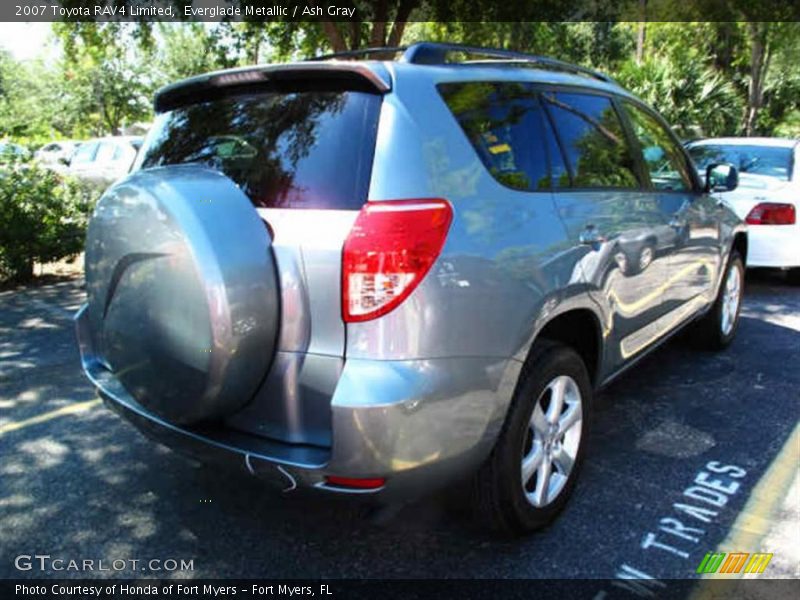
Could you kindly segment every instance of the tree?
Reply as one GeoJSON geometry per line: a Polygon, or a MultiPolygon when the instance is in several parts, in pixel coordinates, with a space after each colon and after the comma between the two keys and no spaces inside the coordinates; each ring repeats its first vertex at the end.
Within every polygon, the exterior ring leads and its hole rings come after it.
{"type": "Polygon", "coordinates": [[[743,129],[746,136],[753,135],[759,110],[762,106],[765,80],[771,57],[770,35],[772,23],[747,22],[746,26],[750,47],[749,76],[746,111],[744,116],[743,129]]]}
{"type": "Polygon", "coordinates": [[[222,39],[222,31],[209,29],[202,23],[193,22],[191,23],[159,23],[156,28],[154,42],[159,84],[164,85],[185,78],[223,68],[235,66],[235,57],[231,56],[222,39]]]}
{"type": "MultiPolygon", "coordinates": [[[[339,23],[331,21],[322,21],[321,26],[323,31],[334,52],[359,49],[365,45],[372,47],[392,47],[400,45],[405,27],[412,11],[419,6],[421,0],[375,0],[375,2],[356,2],[359,13],[364,20],[359,22],[339,23]]],[[[314,5],[320,5],[318,1],[314,0],[314,5]]]]}
{"type": "Polygon", "coordinates": [[[63,82],[58,71],[40,59],[22,62],[14,60],[8,53],[0,51],[0,139],[8,136],[25,143],[39,139],[62,135],[71,130],[78,118],[76,114],[66,110],[62,102],[63,82]]]}
{"type": "Polygon", "coordinates": [[[151,99],[158,82],[158,76],[149,65],[154,63],[152,29],[134,24],[106,23],[58,23],[53,26],[65,46],[61,67],[66,85],[62,91],[71,110],[83,115],[80,129],[92,135],[119,134],[124,126],[152,118],[151,99]]]}
{"type": "Polygon", "coordinates": [[[93,194],[89,188],[71,180],[65,180],[50,170],[41,168],[34,164],[21,165],[0,156],[0,252],[0,281],[9,280],[23,282],[32,279],[34,272],[34,263],[50,262],[78,254],[82,250],[87,217],[93,201],[93,194]]]}

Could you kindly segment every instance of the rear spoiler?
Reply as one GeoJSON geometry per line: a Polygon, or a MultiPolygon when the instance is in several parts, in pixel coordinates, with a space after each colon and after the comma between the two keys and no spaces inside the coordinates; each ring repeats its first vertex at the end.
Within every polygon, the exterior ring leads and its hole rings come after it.
{"type": "Polygon", "coordinates": [[[156,94],[154,105],[157,114],[189,104],[217,99],[225,96],[262,91],[345,90],[381,94],[391,91],[391,79],[383,66],[378,64],[357,63],[350,61],[321,62],[307,62],[295,64],[259,66],[225,70],[202,75],[183,80],[160,89],[156,94]]]}

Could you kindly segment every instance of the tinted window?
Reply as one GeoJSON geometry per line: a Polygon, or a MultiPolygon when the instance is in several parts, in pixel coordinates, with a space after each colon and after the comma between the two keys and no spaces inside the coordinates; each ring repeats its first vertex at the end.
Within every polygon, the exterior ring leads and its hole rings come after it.
{"type": "Polygon", "coordinates": [[[609,98],[597,95],[547,92],[542,97],[552,116],[572,173],[573,185],[580,188],[590,187],[637,188],[641,185],[636,175],[633,158],[618,116],[609,98]]]}
{"type": "Polygon", "coordinates": [[[222,172],[236,183],[257,207],[359,209],[366,200],[380,103],[380,96],[354,92],[299,92],[295,93],[269,93],[229,97],[176,109],[159,116],[143,148],[142,168],[181,164],[200,164],[222,172]]]}
{"type": "Polygon", "coordinates": [[[664,127],[651,115],[639,108],[626,102],[622,104],[630,119],[631,125],[640,144],[644,163],[648,169],[651,181],[654,187],[659,190],[680,191],[686,191],[692,188],[691,182],[681,150],[664,127]]]}
{"type": "Polygon", "coordinates": [[[791,180],[793,165],[793,153],[791,148],[785,147],[754,146],[744,145],[698,145],[689,148],[688,150],[701,172],[705,172],[707,165],[715,163],[731,163],[742,173],[773,177],[785,181],[791,180]]]}
{"type": "Polygon", "coordinates": [[[562,150],[559,144],[553,129],[552,123],[545,110],[545,138],[550,159],[551,172],[553,187],[565,188],[571,186],[571,180],[569,170],[566,164],[562,150]]]}
{"type": "Polygon", "coordinates": [[[540,190],[551,188],[542,109],[536,93],[527,85],[514,83],[471,82],[439,85],[439,91],[483,163],[496,180],[511,188],[522,190],[540,190]]]}
{"type": "Polygon", "coordinates": [[[117,146],[112,142],[102,142],[96,154],[95,161],[102,163],[109,162],[113,159],[117,146]]]}
{"type": "Polygon", "coordinates": [[[80,145],[74,154],[72,159],[71,164],[83,164],[93,162],[98,147],[98,143],[85,143],[80,145]]]}

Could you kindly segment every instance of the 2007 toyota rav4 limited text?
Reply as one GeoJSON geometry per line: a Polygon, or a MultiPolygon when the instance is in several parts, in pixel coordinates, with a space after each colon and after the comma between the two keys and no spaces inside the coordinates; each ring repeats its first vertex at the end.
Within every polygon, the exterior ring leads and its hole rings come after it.
{"type": "Polygon", "coordinates": [[[352,60],[347,56],[213,73],[168,86],[156,96],[157,119],[130,174],[107,191],[95,209],[85,246],[88,301],[76,317],[84,369],[107,403],[154,439],[204,461],[225,461],[286,489],[315,488],[326,493],[370,495],[380,504],[405,500],[472,477],[475,506],[497,528],[524,533],[549,523],[569,499],[583,458],[594,392],[688,324],[700,343],[718,349],[728,345],[737,329],[747,248],[746,227],[713,193],[735,188],[738,174],[730,164],[710,165],[702,182],[681,145],[659,115],[600,73],[552,60],[496,50],[420,42],[396,53],[398,60],[352,60]]]}

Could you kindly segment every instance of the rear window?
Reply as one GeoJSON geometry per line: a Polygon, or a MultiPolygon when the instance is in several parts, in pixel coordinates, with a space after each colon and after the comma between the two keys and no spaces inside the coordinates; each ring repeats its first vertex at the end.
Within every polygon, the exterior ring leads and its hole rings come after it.
{"type": "Polygon", "coordinates": [[[241,96],[233,96],[179,108],[160,115],[145,143],[141,165],[142,169],[179,164],[198,164],[220,171],[236,183],[257,207],[274,208],[359,209],[366,200],[374,148],[381,97],[368,93],[345,91],[305,91],[293,93],[263,93],[241,96]]]}
{"type": "Polygon", "coordinates": [[[791,179],[793,166],[793,148],[783,147],[756,146],[742,145],[705,145],[689,146],[688,151],[701,172],[705,172],[708,165],[716,163],[731,163],[742,173],[772,177],[780,180],[787,181],[791,179]]]}

